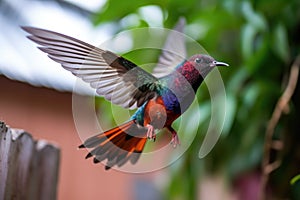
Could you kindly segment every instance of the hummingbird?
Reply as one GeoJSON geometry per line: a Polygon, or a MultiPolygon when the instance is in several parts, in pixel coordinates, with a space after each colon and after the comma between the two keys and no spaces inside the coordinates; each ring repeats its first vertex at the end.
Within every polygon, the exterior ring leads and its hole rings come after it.
{"type": "Polygon", "coordinates": [[[147,141],[156,139],[156,130],[167,129],[172,135],[171,143],[175,148],[180,142],[177,132],[172,127],[172,123],[186,111],[193,101],[197,90],[209,72],[218,66],[230,66],[223,62],[216,61],[213,57],[205,54],[196,54],[186,59],[185,41],[183,36],[178,33],[182,33],[185,25],[185,21],[182,17],[173,30],[169,34],[164,45],[156,67],[154,69],[152,74],[147,72],[133,62],[110,51],[99,48],[69,36],[51,31],[33,27],[22,27],[22,29],[29,33],[28,38],[39,45],[39,49],[47,54],[49,58],[61,64],[63,68],[69,71],[74,75],[89,83],[92,88],[96,89],[96,93],[115,104],[128,109],[137,109],[128,121],[111,129],[95,135],[85,140],[79,147],[90,149],[89,153],[86,155],[86,159],[93,157],[93,162],[98,163],[107,159],[105,166],[106,170],[114,166],[120,167],[129,162],[135,164],[141,155],[147,141]],[[177,48],[181,55],[174,53],[173,48],[177,48]]]}

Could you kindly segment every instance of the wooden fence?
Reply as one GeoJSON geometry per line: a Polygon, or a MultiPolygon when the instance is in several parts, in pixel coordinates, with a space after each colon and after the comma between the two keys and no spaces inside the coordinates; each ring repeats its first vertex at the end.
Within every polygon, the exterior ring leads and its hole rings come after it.
{"type": "Polygon", "coordinates": [[[57,198],[57,187],[59,166],[60,152],[59,148],[43,140],[39,140],[35,141],[30,134],[22,130],[10,128],[0,121],[0,200],[6,200],[17,199],[24,200],[52,200],[57,198]]]}

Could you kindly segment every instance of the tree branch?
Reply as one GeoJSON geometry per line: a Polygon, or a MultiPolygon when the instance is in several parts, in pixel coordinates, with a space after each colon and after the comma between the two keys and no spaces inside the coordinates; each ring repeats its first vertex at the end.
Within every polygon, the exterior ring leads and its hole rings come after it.
{"type": "Polygon", "coordinates": [[[288,104],[295,90],[297,83],[299,74],[300,58],[299,54],[291,67],[291,69],[289,77],[289,81],[282,95],[279,99],[274,110],[271,118],[269,122],[266,130],[264,150],[263,158],[262,163],[262,178],[261,183],[260,200],[266,200],[266,188],[270,173],[279,167],[281,163],[281,157],[272,163],[270,163],[270,152],[274,145],[279,144],[280,148],[276,149],[278,150],[282,149],[284,145],[282,141],[278,141],[278,140],[274,143],[273,139],[274,131],[277,125],[282,114],[287,110],[289,110],[288,104]]]}

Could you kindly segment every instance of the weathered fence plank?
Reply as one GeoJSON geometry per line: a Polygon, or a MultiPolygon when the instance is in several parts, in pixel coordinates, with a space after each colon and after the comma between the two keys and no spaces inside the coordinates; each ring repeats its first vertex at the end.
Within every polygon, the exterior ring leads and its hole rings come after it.
{"type": "Polygon", "coordinates": [[[49,200],[56,199],[58,176],[60,151],[57,147],[42,140],[34,141],[30,134],[22,130],[14,129],[8,127],[2,122],[0,122],[0,200],[12,199],[49,200]]]}

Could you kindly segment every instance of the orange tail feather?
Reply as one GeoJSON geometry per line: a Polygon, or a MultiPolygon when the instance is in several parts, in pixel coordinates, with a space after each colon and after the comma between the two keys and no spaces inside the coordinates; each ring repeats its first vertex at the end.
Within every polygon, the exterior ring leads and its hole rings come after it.
{"type": "Polygon", "coordinates": [[[115,165],[120,166],[124,165],[128,160],[133,164],[135,164],[139,158],[143,150],[147,140],[146,135],[147,130],[143,128],[137,126],[134,120],[133,120],[112,129],[99,134],[87,139],[79,148],[94,148],[87,154],[86,158],[94,157],[94,163],[97,163],[107,159],[107,164],[105,169],[109,169],[115,165]]]}

